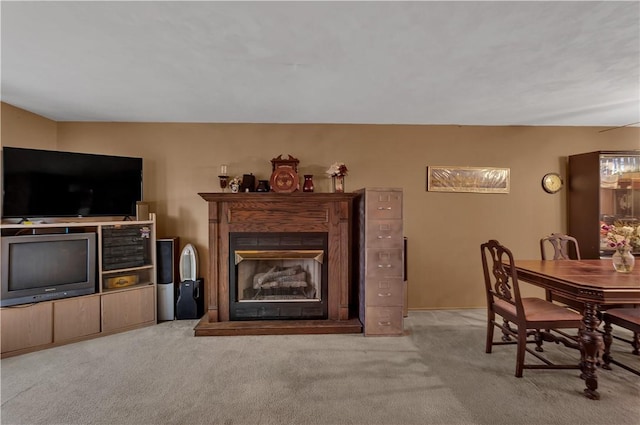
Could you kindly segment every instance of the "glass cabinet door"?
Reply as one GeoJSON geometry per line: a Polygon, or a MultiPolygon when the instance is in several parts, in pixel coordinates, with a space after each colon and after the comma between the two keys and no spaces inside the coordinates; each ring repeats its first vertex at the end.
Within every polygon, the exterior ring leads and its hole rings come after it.
{"type": "MultiPolygon", "coordinates": [[[[600,224],[619,224],[635,226],[640,225],[640,155],[624,154],[601,154],[600,159],[600,224]]],[[[600,245],[601,254],[611,254],[613,250],[607,246],[606,233],[601,232],[600,245]]]]}

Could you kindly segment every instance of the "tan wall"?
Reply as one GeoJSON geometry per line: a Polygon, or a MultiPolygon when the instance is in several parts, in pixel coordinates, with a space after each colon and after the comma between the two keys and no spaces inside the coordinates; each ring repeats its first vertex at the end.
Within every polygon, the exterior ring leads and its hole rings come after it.
{"type": "Polygon", "coordinates": [[[57,149],[57,122],[51,120],[5,103],[1,103],[0,116],[1,127],[0,130],[0,146],[17,146],[53,150],[57,149]]]}
{"type": "MultiPolygon", "coordinates": [[[[582,127],[496,127],[462,126],[326,125],[107,123],[59,122],[57,149],[144,157],[144,199],[152,204],[151,210],[158,214],[158,236],[180,236],[182,243],[194,243],[199,251],[201,275],[207,276],[207,205],[196,193],[219,191],[217,176],[221,162],[229,164],[229,173],[234,176],[252,172],[259,179],[269,179],[272,157],[290,154],[300,159],[299,172],[313,174],[316,191],[329,191],[329,181],[323,173],[334,161],[344,161],[350,170],[346,183],[348,191],[363,187],[399,187],[404,189],[404,213],[405,235],[408,239],[409,308],[434,308],[478,307],[485,305],[479,245],[490,238],[497,239],[512,249],[516,258],[539,258],[539,238],[551,232],[566,231],[566,191],[551,196],[542,190],[540,182],[544,173],[556,171],[565,176],[567,155],[598,150],[624,150],[640,148],[640,128],[626,128],[602,132],[602,128],[582,127]],[[425,191],[427,165],[510,167],[511,171],[511,192],[506,194],[437,193],[425,191]]],[[[26,146],[21,139],[6,139],[6,146],[26,146]]]]}

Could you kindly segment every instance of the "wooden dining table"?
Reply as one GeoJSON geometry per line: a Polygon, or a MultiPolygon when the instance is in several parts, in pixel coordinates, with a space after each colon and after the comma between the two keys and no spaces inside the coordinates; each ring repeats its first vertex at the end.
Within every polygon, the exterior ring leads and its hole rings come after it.
{"type": "Polygon", "coordinates": [[[597,330],[600,324],[599,311],[607,306],[625,304],[640,304],[640,266],[636,267],[629,273],[615,272],[611,259],[589,259],[587,260],[515,260],[515,268],[517,272],[518,280],[524,281],[551,291],[566,298],[584,303],[583,319],[584,329],[580,333],[581,355],[581,377],[586,383],[585,395],[591,399],[599,399],[597,368],[599,349],[602,345],[602,336],[597,330]]]}

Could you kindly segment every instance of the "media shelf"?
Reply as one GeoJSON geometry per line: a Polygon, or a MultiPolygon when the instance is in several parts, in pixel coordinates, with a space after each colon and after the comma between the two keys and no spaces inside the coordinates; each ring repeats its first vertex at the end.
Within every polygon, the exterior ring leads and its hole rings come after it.
{"type": "Polygon", "coordinates": [[[0,343],[1,357],[7,357],[87,339],[155,324],[157,320],[156,303],[156,214],[150,214],[149,220],[131,221],[108,219],[101,221],[86,219],[52,219],[37,223],[0,223],[0,237],[17,237],[31,235],[87,233],[95,235],[95,293],[17,305],[0,308],[0,322],[2,337],[0,343]]]}
{"type": "Polygon", "coordinates": [[[138,287],[152,285],[154,284],[155,269],[155,265],[146,265],[144,266],[106,271],[101,272],[103,276],[102,285],[102,292],[112,292],[121,290],[128,287],[138,287]]]}

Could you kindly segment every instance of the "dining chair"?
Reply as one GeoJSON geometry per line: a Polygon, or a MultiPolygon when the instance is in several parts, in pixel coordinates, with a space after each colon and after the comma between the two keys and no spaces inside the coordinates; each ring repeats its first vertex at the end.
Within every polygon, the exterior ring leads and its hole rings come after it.
{"type": "MultiPolygon", "coordinates": [[[[553,233],[540,239],[540,251],[542,260],[581,260],[578,240],[572,236],[560,233],[553,233]],[[553,257],[550,256],[550,246],[553,251],[553,257]]],[[[561,303],[580,312],[584,311],[584,304],[562,296],[547,289],[545,293],[547,301],[556,301],[561,303]]]]}
{"type": "Polygon", "coordinates": [[[613,308],[605,311],[602,315],[604,323],[604,352],[602,357],[603,363],[603,368],[610,369],[610,362],[640,376],[640,370],[613,359],[611,355],[611,347],[614,338],[612,325],[618,326],[633,332],[633,340],[627,340],[620,337],[616,338],[632,344],[634,350],[632,354],[638,355],[640,350],[640,338],[637,336],[640,335],[640,308],[629,307],[627,308],[613,308]]]}
{"type": "Polygon", "coordinates": [[[517,273],[511,251],[496,240],[491,240],[480,245],[487,301],[487,320],[486,353],[491,353],[494,345],[517,344],[515,377],[522,377],[524,369],[579,369],[580,360],[576,359],[576,364],[555,364],[545,357],[527,347],[528,343],[543,341],[560,343],[571,348],[580,349],[577,339],[577,333],[581,328],[581,314],[543,299],[534,297],[521,297],[517,273]],[[577,331],[576,336],[571,338],[552,334],[546,329],[573,329],[577,331]],[[533,364],[525,363],[526,351],[540,360],[543,364],[533,364]],[[494,331],[496,327],[502,330],[503,338],[499,341],[493,341],[494,331]],[[503,324],[496,320],[496,314],[502,318],[503,324]]]}
{"type": "Polygon", "coordinates": [[[579,245],[577,239],[568,235],[560,233],[551,233],[551,234],[540,239],[540,248],[542,260],[552,259],[557,260],[581,259],[580,254],[579,245]],[[548,251],[547,246],[551,246],[553,249],[553,258],[548,258],[547,253],[548,251]]]}

